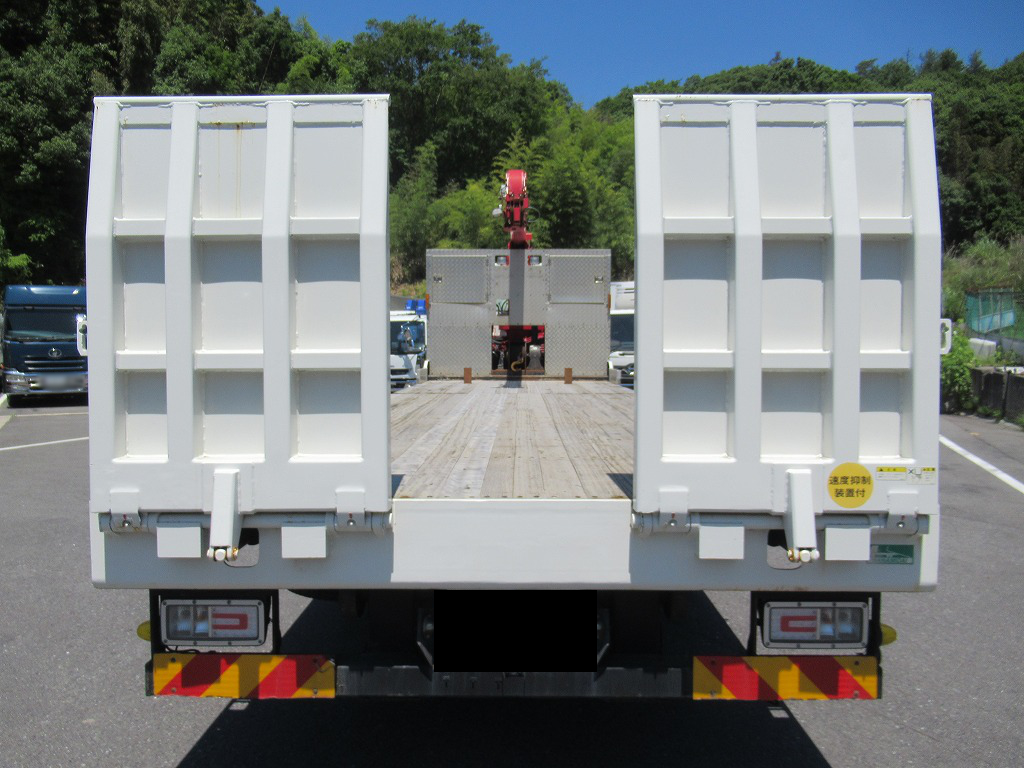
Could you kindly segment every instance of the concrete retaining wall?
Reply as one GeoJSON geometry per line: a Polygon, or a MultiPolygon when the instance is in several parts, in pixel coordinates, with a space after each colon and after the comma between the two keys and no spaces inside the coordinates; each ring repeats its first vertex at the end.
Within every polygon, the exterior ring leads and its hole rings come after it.
{"type": "Polygon", "coordinates": [[[1007,420],[1014,420],[1024,415],[1024,375],[1019,368],[1006,369],[991,367],[979,367],[971,370],[972,393],[979,407],[986,407],[989,411],[1002,413],[1007,420]]]}
{"type": "Polygon", "coordinates": [[[1008,420],[1015,421],[1024,415],[1024,376],[1011,374],[1007,378],[1007,382],[1004,413],[1004,418],[1008,420]]]}

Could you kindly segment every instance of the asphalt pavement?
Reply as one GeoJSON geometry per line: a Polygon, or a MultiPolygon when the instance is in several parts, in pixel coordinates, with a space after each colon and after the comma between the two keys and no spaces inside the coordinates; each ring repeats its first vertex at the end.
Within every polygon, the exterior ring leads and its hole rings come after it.
{"type": "MultiPolygon", "coordinates": [[[[882,701],[803,702],[788,704],[671,701],[507,700],[342,700],[326,702],[227,702],[220,700],[145,698],[142,672],[149,648],[134,632],[147,615],[145,592],[97,590],[90,583],[86,516],[88,480],[87,406],[81,401],[53,400],[28,408],[0,410],[0,766],[257,766],[329,761],[333,765],[477,765],[866,766],[1008,766],[1024,762],[1020,596],[1024,591],[1024,495],[988,471],[945,447],[941,450],[942,535],[939,588],[931,593],[884,595],[883,620],[897,629],[900,640],[884,649],[885,688],[882,701]]],[[[1024,432],[973,417],[945,416],[941,430],[949,440],[1016,479],[1024,481],[1024,432]]],[[[333,615],[323,604],[285,595],[286,641],[296,651],[333,615]]],[[[744,637],[747,605],[745,594],[710,593],[709,619],[744,637]]]]}

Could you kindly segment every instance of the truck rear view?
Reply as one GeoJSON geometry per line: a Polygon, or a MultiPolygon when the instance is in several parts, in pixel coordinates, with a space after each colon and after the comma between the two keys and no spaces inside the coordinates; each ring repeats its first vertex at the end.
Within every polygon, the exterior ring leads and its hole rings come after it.
{"type": "Polygon", "coordinates": [[[937,496],[939,231],[930,101],[925,96],[648,96],[636,98],[637,212],[635,392],[600,381],[494,379],[429,383],[388,398],[387,96],[97,99],[88,232],[92,374],[90,519],[94,581],[101,587],[149,589],[153,658],[147,679],[151,694],[259,698],[373,694],[651,696],[714,698],[875,698],[880,682],[881,592],[931,589],[937,576],[937,496]],[[560,668],[507,666],[499,653],[452,660],[460,623],[502,614],[521,629],[541,617],[559,630],[519,635],[550,644],[540,656],[586,659],[560,668]],[[318,654],[289,654],[281,639],[279,589],[336,598],[344,620],[318,654]],[[751,620],[745,651],[722,645],[685,604],[705,589],[750,592],[751,620]],[[598,491],[568,493],[558,477],[598,491]],[[516,492],[535,473],[539,492],[516,492]]]}

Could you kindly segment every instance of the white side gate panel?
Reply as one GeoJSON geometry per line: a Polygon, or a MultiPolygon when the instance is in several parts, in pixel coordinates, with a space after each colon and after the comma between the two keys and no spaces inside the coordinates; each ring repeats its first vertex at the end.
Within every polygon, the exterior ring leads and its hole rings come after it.
{"type": "MultiPolygon", "coordinates": [[[[930,97],[919,95],[855,95],[846,96],[640,96],[635,99],[637,206],[636,310],[637,419],[634,509],[643,514],[770,513],[786,520],[787,534],[799,533],[801,517],[808,525],[813,549],[815,518],[824,514],[874,515],[876,521],[901,512],[935,516],[932,533],[915,555],[921,583],[933,583],[937,548],[937,471],[940,266],[941,259],[937,185],[930,97]]],[[[730,532],[720,530],[706,537],[711,557],[730,557],[730,532]]],[[[836,558],[868,560],[870,540],[859,536],[854,556],[834,545],[836,558]]],[[[842,531],[832,541],[853,541],[842,531]]],[[[734,538],[742,548],[742,527],[734,538]]]]}
{"type": "Polygon", "coordinates": [[[390,507],[388,381],[387,96],[259,97],[106,98],[96,99],[87,231],[90,338],[90,512],[130,516],[147,512],[210,512],[216,504],[230,504],[241,514],[294,510],[330,513],[386,512],[390,507]]]}

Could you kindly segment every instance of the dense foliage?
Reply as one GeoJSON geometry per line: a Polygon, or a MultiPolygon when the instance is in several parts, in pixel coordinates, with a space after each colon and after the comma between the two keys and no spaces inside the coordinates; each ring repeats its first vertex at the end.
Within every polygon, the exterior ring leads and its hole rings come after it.
{"type": "Polygon", "coordinates": [[[1024,295],[1024,238],[1017,238],[1006,246],[985,237],[962,248],[958,247],[950,249],[945,255],[943,269],[943,310],[945,315],[957,321],[966,319],[967,312],[966,294],[996,289],[1009,290],[1018,295],[1024,295]]]}
{"type": "Polygon", "coordinates": [[[941,400],[942,410],[947,413],[965,411],[973,411],[977,405],[974,399],[971,377],[971,370],[977,363],[976,357],[972,349],[967,335],[956,329],[953,334],[950,352],[941,358],[941,400]]]}
{"type": "Polygon", "coordinates": [[[391,234],[393,278],[408,283],[422,279],[426,247],[499,247],[506,239],[491,214],[504,169],[526,168],[535,212],[535,245],[612,248],[615,277],[628,278],[633,270],[633,92],[737,93],[915,91],[934,92],[944,232],[953,254],[972,254],[971,248],[1004,247],[1024,232],[1024,55],[991,70],[977,54],[966,64],[951,51],[927,52],[916,67],[901,59],[882,65],[866,60],[853,72],[834,70],[805,59],[782,59],[687,80],[656,81],[622,91],[585,111],[536,61],[515,65],[479,26],[466,21],[450,26],[413,16],[401,22],[372,20],[350,42],[325,39],[303,20],[293,23],[277,11],[266,14],[251,0],[23,0],[0,8],[0,281],[76,282],[81,279],[92,96],[103,95],[380,92],[391,93],[391,234]]]}

